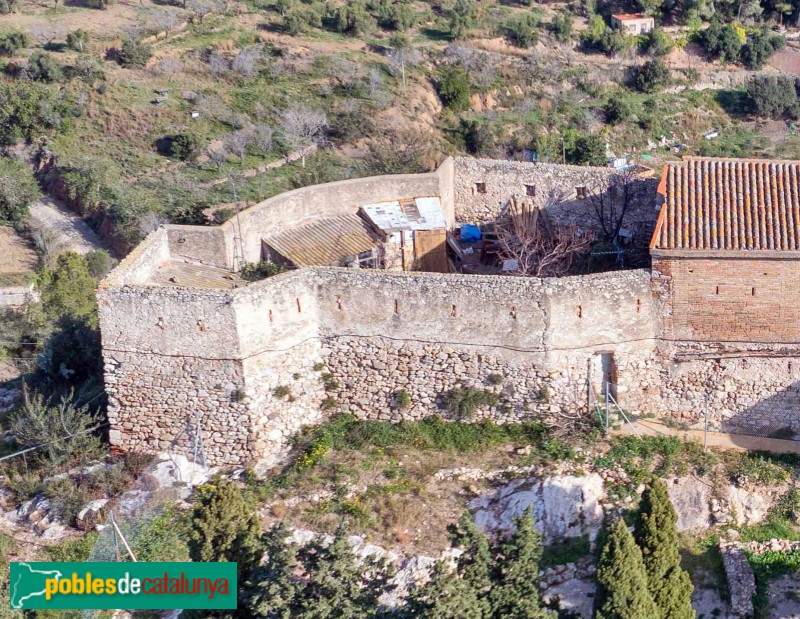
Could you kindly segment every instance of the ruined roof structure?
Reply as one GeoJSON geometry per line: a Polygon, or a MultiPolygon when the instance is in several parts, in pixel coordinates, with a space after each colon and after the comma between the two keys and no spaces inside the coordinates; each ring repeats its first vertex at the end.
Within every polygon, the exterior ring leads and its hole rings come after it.
{"type": "Polygon", "coordinates": [[[798,186],[800,162],[741,159],[725,159],[698,157],[688,157],[680,162],[665,165],[658,191],[665,198],[651,244],[652,250],[743,250],[800,251],[800,190],[798,186]]]}

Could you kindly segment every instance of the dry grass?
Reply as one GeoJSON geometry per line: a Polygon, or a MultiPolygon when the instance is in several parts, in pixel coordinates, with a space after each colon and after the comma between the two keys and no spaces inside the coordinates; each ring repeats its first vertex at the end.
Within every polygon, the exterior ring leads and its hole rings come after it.
{"type": "Polygon", "coordinates": [[[25,277],[30,274],[36,269],[38,262],[37,256],[30,244],[10,227],[0,227],[0,285],[18,285],[24,282],[25,277]]]}
{"type": "Polygon", "coordinates": [[[309,471],[290,488],[279,492],[279,498],[262,506],[261,513],[265,527],[281,519],[291,526],[332,533],[343,517],[348,519],[351,533],[362,535],[372,542],[388,548],[400,549],[405,553],[437,555],[448,546],[447,526],[457,520],[477,492],[486,490],[490,484],[483,482],[442,481],[433,477],[438,470],[460,467],[471,467],[489,470],[503,468],[520,460],[512,451],[502,447],[482,453],[462,453],[408,448],[374,449],[368,453],[351,451],[330,453],[324,464],[309,471]],[[328,493],[316,502],[306,499],[328,493]],[[291,499],[303,498],[295,505],[291,499]]]}

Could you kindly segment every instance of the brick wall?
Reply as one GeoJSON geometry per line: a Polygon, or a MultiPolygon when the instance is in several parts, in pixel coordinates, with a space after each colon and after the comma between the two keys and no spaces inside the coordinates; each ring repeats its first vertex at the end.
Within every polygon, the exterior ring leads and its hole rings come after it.
{"type": "Polygon", "coordinates": [[[796,341],[800,336],[800,304],[797,300],[800,295],[800,260],[786,259],[706,257],[702,258],[658,256],[653,259],[654,287],[656,294],[665,294],[670,303],[672,312],[665,325],[665,336],[681,340],[745,342],[773,342],[796,341]]]}

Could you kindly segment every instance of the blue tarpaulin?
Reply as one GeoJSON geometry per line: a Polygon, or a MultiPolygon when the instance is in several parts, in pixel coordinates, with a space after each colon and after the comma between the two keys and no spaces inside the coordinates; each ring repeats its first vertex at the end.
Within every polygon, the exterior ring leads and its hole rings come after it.
{"type": "Polygon", "coordinates": [[[461,229],[461,242],[475,242],[481,239],[481,233],[480,229],[476,226],[471,224],[466,224],[461,229]]]}

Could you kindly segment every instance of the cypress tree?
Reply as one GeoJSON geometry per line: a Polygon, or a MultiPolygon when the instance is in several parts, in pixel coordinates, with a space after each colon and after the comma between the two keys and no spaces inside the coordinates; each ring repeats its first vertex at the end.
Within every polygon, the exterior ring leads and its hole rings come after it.
{"type": "Polygon", "coordinates": [[[190,555],[193,561],[223,561],[238,562],[239,582],[245,581],[251,569],[257,565],[261,557],[260,537],[261,533],[260,523],[256,515],[247,503],[239,487],[231,481],[224,481],[217,485],[198,488],[198,503],[194,510],[189,543],[190,555]]]}
{"type": "Polygon", "coordinates": [[[501,555],[496,583],[489,596],[491,607],[491,616],[496,619],[538,619],[545,616],[539,605],[538,579],[539,575],[539,562],[542,555],[541,536],[535,528],[531,509],[529,506],[515,521],[516,529],[509,539],[500,544],[501,555]]]}
{"type": "Polygon", "coordinates": [[[598,565],[597,573],[598,593],[595,619],[652,619],[660,615],[647,587],[647,578],[640,551],[622,519],[618,519],[611,527],[607,541],[603,549],[598,565]]]}
{"type": "Polygon", "coordinates": [[[314,542],[302,550],[299,555],[305,569],[307,580],[297,595],[297,614],[291,615],[307,619],[363,619],[374,616],[377,610],[377,599],[383,591],[385,580],[385,572],[381,563],[365,561],[357,565],[355,555],[348,541],[346,529],[342,523],[337,530],[332,542],[326,546],[320,541],[314,542]]]}
{"type": "Polygon", "coordinates": [[[493,559],[488,537],[478,529],[469,511],[465,511],[461,516],[457,525],[450,525],[449,530],[453,546],[463,548],[463,553],[457,558],[457,573],[475,593],[484,614],[488,614],[489,610],[488,595],[492,587],[492,581],[493,559]]]}
{"type": "Polygon", "coordinates": [[[665,485],[660,479],[652,479],[642,496],[639,517],[634,533],[636,541],[641,550],[650,593],[658,608],[658,617],[665,619],[692,619],[696,616],[691,604],[691,595],[694,588],[687,573],[681,568],[676,527],[677,515],[671,502],[665,485]]]}
{"type": "Polygon", "coordinates": [[[285,525],[281,521],[263,536],[263,546],[267,559],[264,565],[255,569],[247,586],[250,597],[245,600],[245,606],[251,609],[254,616],[272,619],[291,619],[297,590],[297,586],[292,578],[297,565],[297,547],[287,541],[289,533],[285,525]]]}
{"type": "Polygon", "coordinates": [[[423,587],[419,588],[411,595],[402,615],[409,618],[430,619],[485,619],[485,605],[479,600],[475,590],[455,572],[451,570],[445,561],[440,561],[436,566],[431,578],[423,587]]]}

